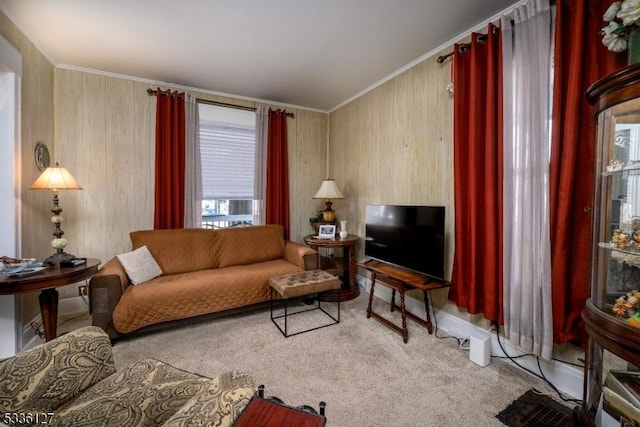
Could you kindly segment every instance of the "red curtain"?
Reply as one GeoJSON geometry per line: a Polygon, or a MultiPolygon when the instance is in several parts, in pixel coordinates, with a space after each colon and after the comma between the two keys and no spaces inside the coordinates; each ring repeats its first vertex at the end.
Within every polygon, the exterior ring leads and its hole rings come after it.
{"type": "Polygon", "coordinates": [[[453,284],[448,297],[459,306],[467,308],[469,313],[484,313],[486,319],[503,321],[502,299],[503,276],[502,267],[502,185],[503,167],[501,42],[498,28],[490,24],[487,36],[473,33],[470,45],[465,49],[460,45],[455,45],[455,55],[453,60],[454,106],[455,251],[452,278],[453,284]]]}
{"type": "Polygon", "coordinates": [[[266,180],[265,213],[265,218],[266,224],[281,224],[284,229],[284,238],[288,240],[290,223],[289,216],[289,193],[287,137],[287,112],[279,109],[275,111],[269,109],[268,120],[267,157],[266,180]]]}
{"type": "Polygon", "coordinates": [[[156,126],[155,177],[155,196],[154,229],[184,228],[185,186],[185,104],[184,93],[173,92],[169,91],[163,92],[158,87],[157,94],[156,126]]]}
{"type": "Polygon", "coordinates": [[[601,41],[599,30],[605,26],[602,16],[611,3],[610,0],[563,0],[557,2],[557,9],[555,45],[552,146],[550,172],[551,241],[552,255],[552,286],[554,337],[556,343],[574,342],[579,343],[584,340],[584,326],[579,316],[589,295],[592,211],[594,178],[595,124],[592,107],[586,102],[585,94],[588,87],[597,80],[625,65],[626,53],[618,54],[608,51],[601,41]]]}

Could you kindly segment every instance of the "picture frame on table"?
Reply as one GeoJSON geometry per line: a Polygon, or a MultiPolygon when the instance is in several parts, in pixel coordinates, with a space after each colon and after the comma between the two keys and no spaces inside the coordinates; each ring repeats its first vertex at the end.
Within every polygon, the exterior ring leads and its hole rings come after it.
{"type": "Polygon", "coordinates": [[[335,237],[336,227],[335,225],[325,224],[321,224],[319,227],[318,236],[319,238],[324,239],[334,239],[335,237]]]}

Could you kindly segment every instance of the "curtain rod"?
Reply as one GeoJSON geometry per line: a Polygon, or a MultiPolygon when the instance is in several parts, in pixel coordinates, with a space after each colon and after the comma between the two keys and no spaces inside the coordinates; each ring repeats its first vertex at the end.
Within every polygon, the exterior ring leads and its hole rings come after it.
{"type": "MultiPolygon", "coordinates": [[[[438,56],[437,61],[437,63],[442,63],[448,58],[454,55],[455,54],[455,50],[447,54],[438,56]]],[[[471,45],[471,43],[464,43],[458,45],[461,52],[465,52],[471,45]]],[[[482,43],[482,42],[486,41],[487,36],[485,35],[479,35],[477,39],[477,41],[482,43]]]]}
{"type": "MultiPolygon", "coordinates": [[[[453,51],[447,54],[438,56],[437,61],[437,63],[442,63],[447,59],[455,54],[455,51],[453,51]]],[[[464,43],[466,44],[461,44],[459,45],[462,52],[464,52],[464,50],[468,49],[470,45],[470,43],[464,43]]],[[[557,2],[557,0],[549,0],[549,2],[550,6],[554,6],[557,2]]],[[[484,41],[486,38],[486,36],[482,35],[479,37],[479,41],[484,41]]]]}
{"type": "MultiPolygon", "coordinates": [[[[227,103],[196,98],[196,102],[201,103],[226,107],[238,109],[248,111],[256,111],[256,107],[250,107],[227,103]]],[[[148,87],[147,92],[149,96],[156,96],[158,91],[153,89],[149,88],[148,87]]],[[[295,118],[295,113],[291,112],[286,112],[286,116],[290,118],[295,118]]]]}

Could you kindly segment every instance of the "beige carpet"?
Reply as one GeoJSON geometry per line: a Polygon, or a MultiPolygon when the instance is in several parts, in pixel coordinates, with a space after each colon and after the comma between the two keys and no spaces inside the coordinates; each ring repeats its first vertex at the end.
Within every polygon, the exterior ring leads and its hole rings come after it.
{"type": "MultiPolygon", "coordinates": [[[[293,405],[307,404],[317,408],[321,399],[327,402],[327,426],[339,427],[380,426],[502,426],[494,416],[531,387],[551,393],[550,389],[535,378],[513,367],[507,362],[494,358],[489,366],[483,368],[469,361],[467,351],[461,349],[454,339],[437,339],[422,327],[409,320],[410,336],[408,344],[403,344],[401,336],[375,320],[366,318],[367,293],[354,300],[343,303],[342,320],[340,324],[285,339],[270,320],[268,310],[229,317],[115,342],[114,353],[117,367],[121,368],[139,359],[150,357],[160,359],[177,367],[209,376],[234,369],[250,373],[258,384],[266,384],[266,395],[276,396],[293,405]]],[[[300,327],[302,322],[324,322],[312,312],[296,318],[293,327],[300,327]]]]}

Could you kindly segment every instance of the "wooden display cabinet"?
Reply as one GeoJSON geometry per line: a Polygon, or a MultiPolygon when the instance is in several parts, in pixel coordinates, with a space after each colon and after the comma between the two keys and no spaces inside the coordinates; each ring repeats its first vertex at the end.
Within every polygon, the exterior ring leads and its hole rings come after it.
{"type": "MultiPolygon", "coordinates": [[[[574,410],[574,423],[580,425],[612,425],[605,422],[610,415],[616,418],[615,411],[603,411],[601,407],[612,399],[602,399],[604,395],[611,397],[610,372],[616,370],[636,372],[640,363],[640,330],[630,318],[636,310],[640,311],[640,304],[619,310],[621,298],[625,299],[629,293],[640,289],[640,65],[634,65],[606,77],[593,84],[587,92],[587,100],[596,107],[597,129],[592,253],[591,292],[582,314],[588,336],[582,405],[574,410]]],[[[614,425],[621,425],[617,419],[614,425]]]]}

